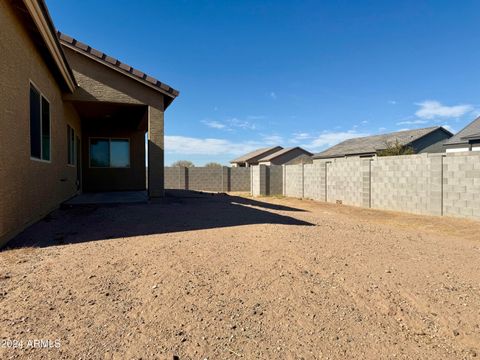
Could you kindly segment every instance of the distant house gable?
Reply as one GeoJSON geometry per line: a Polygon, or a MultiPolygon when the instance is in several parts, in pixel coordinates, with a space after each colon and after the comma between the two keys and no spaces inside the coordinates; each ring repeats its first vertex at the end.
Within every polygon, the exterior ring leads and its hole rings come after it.
{"type": "Polygon", "coordinates": [[[475,140],[480,140],[480,117],[478,117],[461,130],[446,142],[445,146],[460,144],[469,144],[470,141],[475,140]]]}
{"type": "Polygon", "coordinates": [[[281,146],[271,146],[273,147],[260,148],[239,157],[229,162],[237,166],[245,166],[245,164],[248,164],[253,165],[257,164],[259,159],[266,156],[283,149],[281,146]]]}
{"type": "Polygon", "coordinates": [[[258,164],[273,165],[280,165],[296,163],[308,163],[312,161],[311,159],[312,153],[302,148],[297,146],[298,147],[291,147],[282,149],[277,151],[258,160],[258,164]]]}

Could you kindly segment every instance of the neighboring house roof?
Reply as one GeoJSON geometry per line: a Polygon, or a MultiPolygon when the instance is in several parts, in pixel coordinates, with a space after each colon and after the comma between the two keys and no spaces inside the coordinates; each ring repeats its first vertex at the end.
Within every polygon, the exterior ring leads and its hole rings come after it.
{"type": "Polygon", "coordinates": [[[271,161],[280,156],[288,153],[294,150],[299,149],[301,150],[310,156],[314,155],[313,154],[305,150],[300,147],[291,147],[289,148],[285,148],[266,156],[258,160],[260,162],[262,162],[271,161]]]}
{"type": "Polygon", "coordinates": [[[480,139],[480,117],[477,118],[456,134],[451,138],[444,144],[445,146],[455,144],[467,144],[469,140],[476,139],[480,139]]]}
{"type": "Polygon", "coordinates": [[[442,127],[436,126],[426,128],[402,131],[378,135],[348,139],[322,152],[315,154],[313,158],[322,158],[339,157],[351,155],[374,154],[378,151],[386,148],[386,144],[394,143],[397,141],[404,146],[408,145],[417,140],[439,129],[451,134],[450,132],[442,127]]]}
{"type": "Polygon", "coordinates": [[[126,75],[139,82],[172,98],[172,99],[178,96],[179,92],[168,85],[136,69],[131,66],[121,62],[117,59],[106,54],[65,34],[58,32],[58,37],[60,40],[61,44],[73,50],[83,54],[109,67],[126,75]]]}
{"type": "Polygon", "coordinates": [[[230,163],[242,163],[247,162],[251,159],[261,156],[263,154],[276,150],[280,150],[283,148],[279,146],[274,146],[272,147],[262,148],[255,150],[240,157],[230,161],[230,163]]]}
{"type": "Polygon", "coordinates": [[[55,27],[51,18],[44,0],[23,0],[23,5],[27,11],[34,25],[44,44],[46,51],[50,55],[52,60],[66,87],[70,92],[74,91],[77,85],[72,71],[67,61],[56,34],[55,27]]]}

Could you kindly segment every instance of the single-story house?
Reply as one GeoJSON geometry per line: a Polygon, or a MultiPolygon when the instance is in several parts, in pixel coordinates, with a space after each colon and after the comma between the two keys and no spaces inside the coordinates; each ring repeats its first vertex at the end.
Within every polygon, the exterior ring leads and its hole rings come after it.
{"type": "Polygon", "coordinates": [[[453,152],[476,151],[480,151],[480,117],[478,117],[463,129],[456,134],[447,141],[444,145],[446,152],[453,152]]]}
{"type": "Polygon", "coordinates": [[[83,191],[146,190],[146,152],[148,152],[148,191],[150,196],[162,196],[164,192],[164,112],[178,95],[178,91],[142,72],[77,40],[57,32],[43,0],[0,1],[0,76],[2,84],[0,88],[0,246],[31,223],[43,217],[65,200],[83,191]],[[145,135],[148,134],[148,150],[145,149],[145,135]]]}
{"type": "Polygon", "coordinates": [[[279,150],[258,160],[258,165],[282,165],[293,164],[312,163],[312,158],[313,154],[304,149],[300,147],[292,147],[279,150]]]}
{"type": "Polygon", "coordinates": [[[314,162],[333,158],[350,157],[354,156],[359,157],[371,157],[376,156],[379,152],[388,148],[388,146],[398,143],[403,146],[412,148],[415,153],[435,153],[444,152],[443,145],[447,140],[453,136],[451,132],[440,126],[395,132],[385,134],[363,137],[348,139],[322,152],[318,153],[313,156],[314,162]]]}
{"type": "Polygon", "coordinates": [[[249,167],[253,165],[258,165],[258,161],[262,158],[283,149],[281,146],[273,146],[271,147],[261,148],[248,153],[237,158],[231,161],[232,167],[249,167]]]}

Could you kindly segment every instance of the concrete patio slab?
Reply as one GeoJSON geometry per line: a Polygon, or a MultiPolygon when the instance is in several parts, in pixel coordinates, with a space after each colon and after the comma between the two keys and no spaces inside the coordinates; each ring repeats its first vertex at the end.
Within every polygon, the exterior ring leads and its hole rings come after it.
{"type": "Polygon", "coordinates": [[[104,204],[116,204],[139,203],[148,203],[148,196],[147,191],[119,191],[117,192],[109,192],[87,193],[83,193],[72,198],[66,201],[63,205],[81,205],[104,204]]]}

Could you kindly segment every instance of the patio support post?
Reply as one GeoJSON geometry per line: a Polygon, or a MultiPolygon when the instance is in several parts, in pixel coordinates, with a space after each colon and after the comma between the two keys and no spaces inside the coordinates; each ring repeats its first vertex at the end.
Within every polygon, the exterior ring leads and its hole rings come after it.
{"type": "Polygon", "coordinates": [[[149,106],[148,109],[148,191],[150,197],[164,197],[164,113],[160,110],[149,106]]]}

